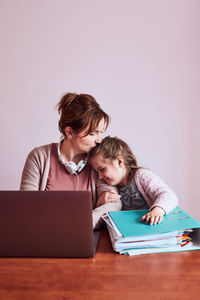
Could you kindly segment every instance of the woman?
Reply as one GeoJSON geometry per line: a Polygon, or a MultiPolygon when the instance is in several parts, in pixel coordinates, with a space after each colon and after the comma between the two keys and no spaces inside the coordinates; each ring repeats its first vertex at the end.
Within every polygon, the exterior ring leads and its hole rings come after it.
{"type": "Polygon", "coordinates": [[[87,160],[90,150],[100,143],[102,134],[109,124],[109,117],[100,107],[95,98],[87,94],[82,94],[68,93],[63,96],[58,104],[58,111],[60,115],[59,125],[59,129],[63,136],[63,140],[59,143],[54,143],[46,145],[33,149],[28,156],[23,170],[20,188],[20,190],[88,190],[92,192],[93,210],[93,228],[98,229],[101,225],[101,216],[108,211],[121,209],[121,201],[116,189],[106,184],[97,178],[97,173],[92,169],[87,160]],[[97,204],[103,203],[101,206],[97,204]]]}

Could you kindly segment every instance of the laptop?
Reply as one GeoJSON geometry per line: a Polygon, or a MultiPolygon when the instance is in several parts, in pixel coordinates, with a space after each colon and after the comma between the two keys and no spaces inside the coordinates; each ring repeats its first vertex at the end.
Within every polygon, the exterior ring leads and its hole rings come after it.
{"type": "Polygon", "coordinates": [[[67,258],[84,257],[94,257],[99,237],[99,231],[94,233],[92,223],[92,204],[91,193],[88,191],[0,191],[0,257],[63,257],[67,258]]]}

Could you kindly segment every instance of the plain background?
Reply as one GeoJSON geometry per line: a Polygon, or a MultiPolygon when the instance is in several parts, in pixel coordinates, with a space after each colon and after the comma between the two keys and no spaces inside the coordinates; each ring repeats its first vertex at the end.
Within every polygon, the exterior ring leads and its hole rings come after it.
{"type": "Polygon", "coordinates": [[[172,187],[179,197],[180,206],[199,220],[200,202],[199,196],[200,176],[199,160],[200,150],[199,118],[200,104],[200,1],[196,0],[137,0],[70,0],[0,0],[0,36],[1,46],[0,65],[1,99],[0,122],[1,145],[0,166],[0,190],[13,190],[19,188],[21,174],[26,157],[32,148],[48,143],[60,141],[60,134],[57,127],[58,115],[55,106],[64,92],[88,93],[93,95],[112,119],[107,134],[119,136],[128,142],[136,156],[140,165],[150,168],[172,187]]]}

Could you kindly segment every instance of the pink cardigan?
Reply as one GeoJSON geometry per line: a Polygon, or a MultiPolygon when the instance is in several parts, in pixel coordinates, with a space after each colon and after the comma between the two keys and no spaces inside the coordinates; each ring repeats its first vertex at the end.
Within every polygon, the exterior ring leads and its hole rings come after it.
{"type": "MultiPolygon", "coordinates": [[[[168,213],[177,206],[178,200],[176,196],[172,190],[155,174],[149,170],[140,168],[136,171],[134,179],[139,190],[145,199],[150,209],[156,206],[160,206],[168,213]]],[[[24,168],[21,181],[20,190],[45,190],[50,167],[50,157],[52,144],[49,144],[36,148],[30,152],[27,158],[24,168]]],[[[121,209],[121,201],[112,202],[106,203],[98,207],[97,206],[97,199],[101,194],[103,192],[110,189],[115,189],[115,187],[109,186],[100,180],[97,179],[97,174],[93,171],[91,175],[91,180],[93,200],[93,224],[94,228],[99,228],[101,225],[101,218],[103,214],[109,211],[115,211],[121,209]]]]}
{"type": "Polygon", "coordinates": [[[166,214],[170,212],[172,210],[178,205],[178,201],[177,197],[170,187],[162,181],[160,177],[148,169],[147,169],[142,168],[137,170],[134,176],[135,182],[139,191],[142,194],[148,205],[150,210],[156,206],[158,206],[164,209],[166,213],[166,214]]]}

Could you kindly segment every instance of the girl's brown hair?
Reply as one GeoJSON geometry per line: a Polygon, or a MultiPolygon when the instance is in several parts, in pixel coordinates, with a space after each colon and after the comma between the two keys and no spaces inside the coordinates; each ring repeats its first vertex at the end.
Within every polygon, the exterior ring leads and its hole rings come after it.
{"type": "Polygon", "coordinates": [[[103,139],[101,143],[91,150],[90,155],[90,160],[94,158],[97,155],[101,153],[105,159],[109,159],[111,160],[116,159],[117,156],[121,156],[123,157],[125,166],[127,170],[127,177],[126,177],[128,182],[134,175],[136,170],[140,168],[141,168],[137,163],[136,157],[135,157],[127,143],[117,137],[112,137],[108,136],[103,139]]]}
{"type": "Polygon", "coordinates": [[[102,110],[94,97],[90,95],[86,94],[66,93],[61,99],[57,105],[59,114],[60,114],[60,119],[58,124],[60,132],[65,136],[65,127],[69,126],[77,133],[87,129],[86,135],[90,133],[95,131],[99,124],[102,119],[104,119],[105,125],[105,129],[107,128],[110,120],[109,116],[102,110]]]}

